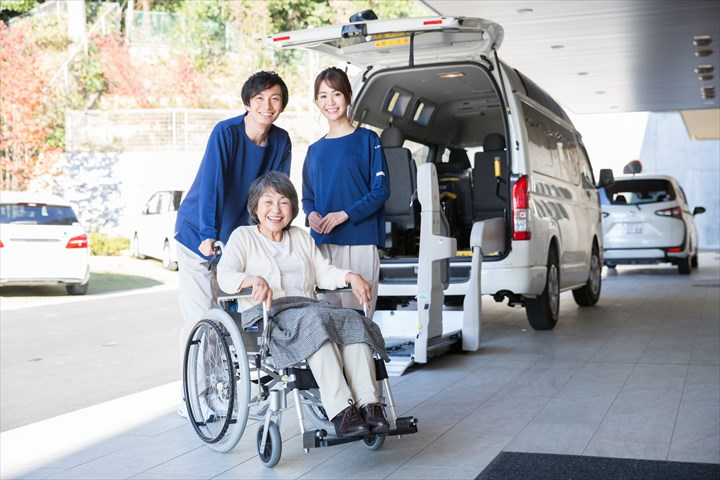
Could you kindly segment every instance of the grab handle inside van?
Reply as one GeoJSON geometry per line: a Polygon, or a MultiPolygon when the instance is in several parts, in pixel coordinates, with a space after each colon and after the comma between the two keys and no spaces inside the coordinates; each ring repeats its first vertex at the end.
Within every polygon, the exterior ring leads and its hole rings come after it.
{"type": "Polygon", "coordinates": [[[501,158],[497,155],[494,159],[494,174],[496,178],[496,187],[495,196],[504,201],[508,200],[506,196],[500,193],[500,187],[501,183],[506,184],[506,180],[501,176],[501,158]]]}

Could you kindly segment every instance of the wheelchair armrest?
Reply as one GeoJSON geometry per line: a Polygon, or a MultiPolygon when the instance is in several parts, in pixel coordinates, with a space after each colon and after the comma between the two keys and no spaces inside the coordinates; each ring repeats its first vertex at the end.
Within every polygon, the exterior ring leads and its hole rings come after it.
{"type": "Polygon", "coordinates": [[[225,302],[244,297],[249,297],[252,293],[252,288],[248,287],[240,290],[240,291],[233,293],[229,293],[222,291],[218,291],[218,303],[225,302]]]}
{"type": "Polygon", "coordinates": [[[351,287],[343,287],[335,289],[316,289],[316,294],[333,293],[353,292],[352,291],[351,287]]]}

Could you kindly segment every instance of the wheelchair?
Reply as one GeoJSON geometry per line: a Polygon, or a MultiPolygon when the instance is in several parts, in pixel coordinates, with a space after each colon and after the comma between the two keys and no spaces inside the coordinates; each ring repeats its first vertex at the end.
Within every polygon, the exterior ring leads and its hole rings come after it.
{"type": "Polygon", "coordinates": [[[326,447],[360,440],[370,450],[380,450],[387,436],[416,433],[418,420],[413,417],[397,417],[384,360],[375,357],[376,378],[379,383],[380,400],[389,410],[390,432],[360,436],[336,436],[334,427],[324,410],[317,385],[305,361],[280,369],[275,368],[268,348],[272,320],[265,309],[263,320],[248,328],[243,327],[241,313],[237,312],[237,299],[251,293],[251,289],[245,289],[234,295],[218,294],[218,308],[211,309],[192,329],[185,348],[183,370],[183,388],[188,417],[197,435],[213,450],[225,453],[233,449],[241,439],[250,420],[257,421],[256,445],[260,461],[265,467],[272,468],[279,462],[282,452],[280,429],[283,411],[290,409],[287,396],[292,395],[295,413],[299,422],[303,448],[306,454],[311,448],[326,447]],[[305,425],[305,419],[312,425],[309,429],[305,425]]]}

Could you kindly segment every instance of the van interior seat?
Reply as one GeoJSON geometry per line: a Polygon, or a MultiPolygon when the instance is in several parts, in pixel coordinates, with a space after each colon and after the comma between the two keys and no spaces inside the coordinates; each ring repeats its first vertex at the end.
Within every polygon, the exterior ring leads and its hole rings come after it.
{"type": "Polygon", "coordinates": [[[402,147],[404,140],[404,135],[398,127],[390,127],[381,132],[381,142],[388,167],[390,190],[390,195],[385,204],[385,220],[390,223],[392,232],[386,243],[386,248],[396,249],[397,232],[412,230],[419,228],[419,210],[416,199],[417,181],[417,167],[409,149],[402,147]]]}
{"type": "MultiPolygon", "coordinates": [[[[458,240],[458,248],[466,248],[464,239],[469,236],[474,217],[473,208],[472,173],[471,166],[466,150],[462,149],[450,149],[449,162],[436,164],[436,168],[441,190],[453,194],[456,198],[456,217],[455,221],[460,229],[460,234],[458,240]]],[[[452,225],[453,219],[448,219],[452,225]]]]}
{"type": "Polygon", "coordinates": [[[474,220],[483,220],[491,218],[504,218],[508,202],[507,193],[508,170],[506,145],[504,136],[497,133],[491,133],[486,136],[483,143],[483,152],[476,152],[473,173],[473,192],[474,220]],[[495,176],[495,158],[500,160],[500,177],[495,176]]]}

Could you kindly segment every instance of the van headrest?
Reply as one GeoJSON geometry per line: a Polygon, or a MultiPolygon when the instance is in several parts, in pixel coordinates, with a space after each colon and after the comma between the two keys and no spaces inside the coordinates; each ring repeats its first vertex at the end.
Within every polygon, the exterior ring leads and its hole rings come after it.
{"type": "Polygon", "coordinates": [[[463,170],[471,168],[470,162],[468,158],[467,153],[464,149],[450,150],[449,159],[448,163],[456,165],[459,170],[463,170]]]}
{"type": "Polygon", "coordinates": [[[389,127],[384,130],[381,134],[381,143],[383,147],[389,148],[402,147],[405,139],[404,135],[400,129],[396,127],[389,127]]]}
{"type": "Polygon", "coordinates": [[[486,136],[483,143],[483,151],[500,151],[505,150],[506,146],[505,139],[503,135],[496,133],[491,133],[486,136]]]}

